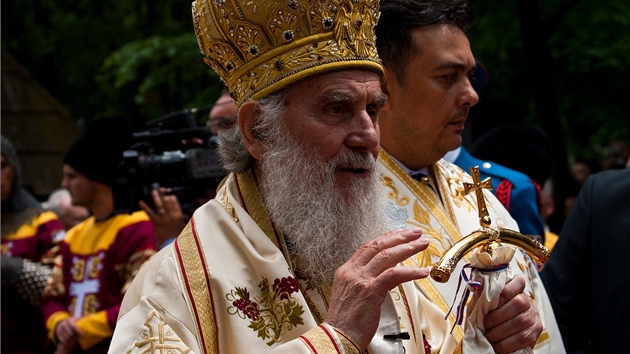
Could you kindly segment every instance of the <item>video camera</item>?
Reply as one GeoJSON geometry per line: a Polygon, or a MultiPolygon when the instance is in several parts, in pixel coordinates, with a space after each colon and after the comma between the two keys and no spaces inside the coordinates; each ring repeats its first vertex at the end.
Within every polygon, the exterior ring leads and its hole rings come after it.
{"type": "Polygon", "coordinates": [[[159,187],[169,188],[172,194],[176,195],[185,214],[190,214],[205,201],[213,197],[217,186],[227,174],[222,168],[219,162],[216,144],[216,138],[207,127],[197,127],[193,114],[202,108],[194,108],[175,112],[147,123],[148,130],[133,134],[133,143],[130,148],[123,152],[123,159],[119,166],[117,177],[113,187],[114,207],[116,213],[130,213],[139,209],[138,202],[142,200],[155,209],[151,191],[159,187]]]}

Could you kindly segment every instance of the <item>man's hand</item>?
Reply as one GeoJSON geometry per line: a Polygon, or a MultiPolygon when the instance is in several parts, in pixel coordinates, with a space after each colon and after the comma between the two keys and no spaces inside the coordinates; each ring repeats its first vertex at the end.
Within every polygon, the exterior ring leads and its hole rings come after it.
{"type": "Polygon", "coordinates": [[[429,273],[429,269],[423,268],[402,266],[398,267],[396,265],[417,253],[426,249],[429,243],[428,238],[421,238],[422,234],[420,229],[404,229],[390,232],[366,243],[344,264],[335,272],[330,305],[326,316],[325,322],[340,330],[350,337],[363,349],[367,348],[378,327],[380,316],[381,306],[388,291],[405,282],[427,277],[429,273]]]}
{"type": "Polygon", "coordinates": [[[524,279],[520,276],[516,276],[506,284],[504,290],[502,291],[497,309],[489,312],[484,319],[484,324],[486,331],[485,336],[492,345],[496,353],[511,353],[520,349],[529,347],[533,348],[538,338],[544,329],[538,312],[531,298],[523,292],[525,285],[524,279]]]}
{"type": "Polygon", "coordinates": [[[76,346],[76,342],[74,346],[69,346],[64,343],[59,343],[56,347],[54,354],[72,354],[76,346]]]}
{"type": "Polygon", "coordinates": [[[139,207],[147,213],[153,225],[156,237],[157,248],[161,248],[162,243],[171,238],[179,235],[188,222],[189,216],[183,213],[177,196],[173,194],[169,194],[170,190],[163,188],[151,190],[156,210],[151,209],[148,204],[143,201],[139,201],[139,207]]]}
{"type": "Polygon", "coordinates": [[[58,342],[55,354],[59,354],[72,353],[78,342],[78,338],[81,334],[81,333],[76,324],[76,318],[69,318],[59,322],[56,327],[55,332],[58,342]]]}

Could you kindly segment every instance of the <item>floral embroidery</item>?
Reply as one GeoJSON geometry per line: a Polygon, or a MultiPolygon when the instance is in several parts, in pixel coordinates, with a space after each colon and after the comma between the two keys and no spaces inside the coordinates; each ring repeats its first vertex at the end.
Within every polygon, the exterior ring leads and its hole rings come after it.
{"type": "Polygon", "coordinates": [[[406,210],[402,208],[399,208],[395,203],[388,202],[386,205],[386,210],[385,212],[389,219],[388,226],[392,229],[407,228],[406,221],[408,217],[408,214],[406,210]]]}
{"type": "Polygon", "coordinates": [[[282,339],[283,334],[304,323],[301,316],[304,311],[297,298],[291,295],[299,290],[298,284],[295,278],[291,277],[275,278],[272,286],[264,276],[258,286],[261,295],[251,297],[247,288],[237,287],[225,296],[233,304],[228,309],[229,315],[237,315],[241,318],[250,320],[248,327],[257,332],[258,336],[264,340],[269,340],[265,343],[270,346],[282,339]]]}

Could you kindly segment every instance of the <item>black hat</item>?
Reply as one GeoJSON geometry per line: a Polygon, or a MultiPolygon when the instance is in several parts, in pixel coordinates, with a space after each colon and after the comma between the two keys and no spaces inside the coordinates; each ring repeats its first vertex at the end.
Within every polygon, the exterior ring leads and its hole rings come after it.
{"type": "Polygon", "coordinates": [[[124,118],[116,116],[99,119],[87,125],[85,129],[82,133],[73,143],[65,154],[63,161],[84,175],[88,178],[111,186],[116,178],[118,166],[122,160],[122,152],[129,148],[132,142],[132,132],[129,124],[124,118]]]}

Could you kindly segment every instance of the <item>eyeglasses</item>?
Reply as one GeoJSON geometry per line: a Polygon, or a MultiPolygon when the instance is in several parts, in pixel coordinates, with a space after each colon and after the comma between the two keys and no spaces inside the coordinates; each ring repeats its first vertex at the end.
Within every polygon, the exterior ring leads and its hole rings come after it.
{"type": "Polygon", "coordinates": [[[236,125],[236,117],[234,116],[232,117],[217,117],[207,121],[206,125],[210,128],[214,127],[220,130],[227,130],[231,128],[236,125]]]}

